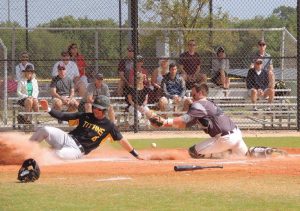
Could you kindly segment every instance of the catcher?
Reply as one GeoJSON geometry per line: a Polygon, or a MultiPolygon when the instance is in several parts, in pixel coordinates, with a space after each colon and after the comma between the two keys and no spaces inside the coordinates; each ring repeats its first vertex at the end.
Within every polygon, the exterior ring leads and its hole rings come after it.
{"type": "Polygon", "coordinates": [[[286,156],[288,154],[284,151],[276,148],[260,146],[256,147],[251,147],[248,149],[242,137],[242,133],[235,123],[227,116],[223,112],[217,105],[207,99],[208,92],[209,90],[207,84],[202,83],[200,84],[194,84],[191,95],[193,99],[189,109],[185,115],[171,119],[164,119],[154,114],[149,120],[154,127],[168,127],[181,128],[190,127],[196,125],[210,135],[209,139],[203,142],[196,144],[189,148],[188,152],[192,158],[221,158],[229,152],[231,155],[238,156],[261,157],[269,157],[277,154],[286,156]]]}
{"type": "Polygon", "coordinates": [[[57,155],[63,159],[77,159],[89,153],[93,150],[96,149],[105,138],[110,137],[114,140],[119,142],[122,147],[138,159],[143,160],[143,159],[131,145],[126,138],[124,138],[114,124],[106,118],[106,112],[110,104],[109,98],[103,95],[100,95],[95,98],[92,108],[93,113],[86,113],[80,112],[74,113],[62,112],[49,108],[48,103],[45,99],[40,101],[41,106],[44,110],[48,111],[51,116],[60,120],[66,121],[79,119],[79,124],[75,129],[68,133],[54,127],[46,126],[40,128],[31,136],[30,140],[33,141],[40,142],[44,140],[54,148],[57,155]]]}
{"type": "Polygon", "coordinates": [[[210,135],[209,139],[203,142],[196,144],[189,148],[188,152],[192,158],[202,158],[209,157],[213,154],[224,153],[222,152],[231,151],[233,155],[241,156],[245,156],[248,150],[248,149],[242,137],[242,133],[235,123],[227,116],[223,112],[217,105],[207,99],[208,92],[209,90],[207,84],[203,83],[199,84],[196,83],[192,88],[191,94],[193,101],[187,113],[179,117],[165,119],[155,116],[149,119],[152,125],[158,127],[168,127],[181,128],[190,127],[197,124],[203,130],[210,135]]]}

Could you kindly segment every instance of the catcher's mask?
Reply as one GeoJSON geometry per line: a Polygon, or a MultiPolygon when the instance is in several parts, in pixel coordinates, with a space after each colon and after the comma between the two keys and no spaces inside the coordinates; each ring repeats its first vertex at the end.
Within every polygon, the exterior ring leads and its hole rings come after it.
{"type": "Polygon", "coordinates": [[[37,163],[34,159],[30,158],[30,159],[25,160],[22,165],[18,173],[18,180],[21,182],[25,182],[23,183],[29,182],[33,182],[39,178],[40,176],[40,169],[37,163]]]}

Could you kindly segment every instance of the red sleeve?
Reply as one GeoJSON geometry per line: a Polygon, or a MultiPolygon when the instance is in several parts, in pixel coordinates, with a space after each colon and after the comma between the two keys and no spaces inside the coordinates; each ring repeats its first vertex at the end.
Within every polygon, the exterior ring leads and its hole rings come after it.
{"type": "Polygon", "coordinates": [[[134,83],[134,69],[130,69],[129,78],[129,85],[133,85],[134,83]]]}
{"type": "Polygon", "coordinates": [[[80,76],[84,75],[85,74],[85,70],[86,66],[87,66],[83,55],[78,55],[76,58],[76,63],[79,70],[80,76]]]}

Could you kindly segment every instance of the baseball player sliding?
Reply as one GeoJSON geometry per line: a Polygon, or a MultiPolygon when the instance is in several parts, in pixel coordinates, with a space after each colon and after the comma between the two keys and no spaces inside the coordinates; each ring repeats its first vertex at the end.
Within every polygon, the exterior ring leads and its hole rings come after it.
{"type": "Polygon", "coordinates": [[[244,141],[240,130],[229,117],[225,115],[221,109],[211,101],[207,100],[208,90],[207,84],[204,83],[200,84],[194,84],[191,94],[193,99],[193,101],[187,113],[179,117],[171,119],[163,119],[156,116],[149,119],[153,126],[171,127],[178,128],[183,128],[192,126],[198,124],[204,131],[210,135],[209,139],[203,142],[196,144],[188,149],[189,153],[192,158],[201,158],[208,157],[214,154],[221,153],[230,150],[232,153],[232,155],[245,156],[248,150],[248,149],[244,141]]]}
{"type": "Polygon", "coordinates": [[[45,126],[39,129],[31,136],[30,140],[40,142],[44,140],[55,149],[56,154],[63,159],[77,159],[89,153],[93,150],[96,149],[105,138],[110,137],[115,141],[119,141],[120,145],[138,159],[143,160],[144,158],[138,154],[136,150],[131,145],[126,138],[124,138],[114,124],[106,118],[105,113],[110,104],[110,101],[108,97],[102,95],[97,97],[92,105],[92,109],[93,113],[84,113],[80,112],[74,113],[61,112],[50,108],[46,100],[41,100],[40,103],[42,108],[48,112],[53,117],[63,121],[74,120],[79,119],[79,124],[75,129],[68,133],[65,132],[55,127],[45,126]]]}

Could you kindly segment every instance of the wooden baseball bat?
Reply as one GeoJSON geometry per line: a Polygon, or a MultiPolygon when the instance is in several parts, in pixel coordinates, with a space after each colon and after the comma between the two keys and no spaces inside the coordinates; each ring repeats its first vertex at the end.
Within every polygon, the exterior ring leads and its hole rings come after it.
{"type": "Polygon", "coordinates": [[[186,171],[197,170],[209,168],[223,168],[223,164],[222,166],[220,165],[210,166],[206,166],[190,165],[176,165],[178,166],[174,166],[174,171],[186,171]]]}

